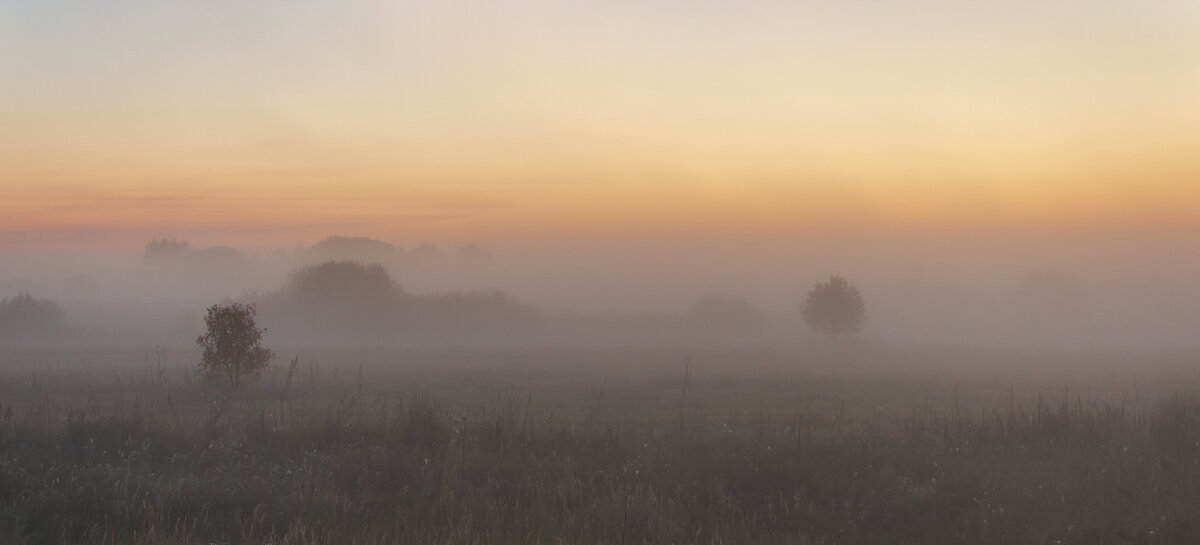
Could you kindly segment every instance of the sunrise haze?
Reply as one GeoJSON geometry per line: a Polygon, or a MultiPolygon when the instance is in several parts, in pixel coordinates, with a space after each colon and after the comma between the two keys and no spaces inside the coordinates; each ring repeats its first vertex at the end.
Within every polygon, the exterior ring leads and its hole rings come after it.
{"type": "Polygon", "coordinates": [[[1200,226],[1200,38],[1200,6],[1194,2],[1019,2],[988,6],[950,2],[768,2],[747,6],[708,2],[255,2],[191,4],[182,2],[7,2],[0,9],[0,243],[136,241],[160,234],[284,245],[340,230],[386,237],[412,232],[443,239],[738,235],[776,237],[835,230],[863,233],[1194,231],[1200,226]]]}

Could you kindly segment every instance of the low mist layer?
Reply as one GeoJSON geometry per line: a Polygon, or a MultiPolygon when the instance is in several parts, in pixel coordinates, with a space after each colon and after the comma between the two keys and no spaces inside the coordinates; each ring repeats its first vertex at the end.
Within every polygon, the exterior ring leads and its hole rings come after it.
{"type": "Polygon", "coordinates": [[[788,241],[752,240],[580,240],[573,243],[488,245],[416,243],[405,245],[363,236],[330,236],[308,245],[248,249],[159,238],[123,252],[3,253],[0,257],[0,343],[79,343],[187,345],[202,327],[200,316],[206,307],[228,300],[256,303],[270,340],[291,344],[620,343],[825,342],[799,319],[799,303],[814,283],[832,275],[844,276],[861,291],[869,319],[851,342],[1180,350],[1197,347],[1192,333],[1200,327],[1200,264],[1188,257],[1186,236],[1104,237],[1082,236],[1042,240],[1031,237],[827,237],[788,241]]]}

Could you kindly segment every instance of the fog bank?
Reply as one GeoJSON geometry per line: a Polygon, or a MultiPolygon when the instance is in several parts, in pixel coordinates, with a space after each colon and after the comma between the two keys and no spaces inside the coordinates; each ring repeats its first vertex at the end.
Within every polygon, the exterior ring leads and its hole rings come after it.
{"type": "MultiPolygon", "coordinates": [[[[966,235],[816,236],[790,240],[615,237],[556,241],[406,242],[347,235],[262,249],[158,238],[139,248],[57,250],[53,253],[9,250],[0,255],[0,299],[26,294],[58,303],[63,315],[60,341],[186,345],[199,333],[203,308],[229,299],[259,303],[271,337],[281,341],[330,343],[583,342],[824,342],[801,323],[797,307],[811,285],[834,274],[845,276],[860,289],[870,316],[857,342],[1083,348],[1190,349],[1200,347],[1195,334],[1200,328],[1200,263],[1187,235],[966,235]],[[282,295],[296,271],[322,262],[378,263],[402,297],[380,316],[343,301],[309,302],[311,313],[326,319],[305,321],[282,295]]],[[[32,342],[31,335],[8,335],[4,343],[32,342]]]]}

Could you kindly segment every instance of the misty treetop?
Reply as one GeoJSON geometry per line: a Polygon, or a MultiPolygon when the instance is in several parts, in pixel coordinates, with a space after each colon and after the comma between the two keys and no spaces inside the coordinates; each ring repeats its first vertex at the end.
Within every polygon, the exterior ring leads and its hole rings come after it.
{"type": "Polygon", "coordinates": [[[479,290],[421,294],[408,294],[392,277],[387,267],[381,264],[333,260],[301,267],[293,271],[280,289],[261,298],[263,317],[272,323],[273,332],[285,339],[338,344],[354,342],[395,342],[399,340],[426,340],[437,338],[461,339],[473,336],[488,336],[530,326],[540,318],[538,310],[498,290],[479,290]]]}
{"type": "Polygon", "coordinates": [[[400,287],[392,278],[386,268],[378,263],[366,264],[355,261],[329,261],[303,267],[292,272],[284,289],[284,295],[287,299],[298,302],[363,301],[378,301],[392,299],[402,294],[400,287]]]}
{"type": "Polygon", "coordinates": [[[865,305],[857,287],[843,277],[835,275],[825,282],[818,281],[808,293],[800,308],[803,320],[811,328],[835,339],[841,335],[855,333],[861,330],[867,318],[865,305]]]}
{"type": "Polygon", "coordinates": [[[391,260],[398,256],[403,250],[389,243],[369,237],[330,235],[314,244],[307,252],[308,256],[314,260],[355,261],[363,261],[370,262],[391,260]]]}
{"type": "MultiPolygon", "coordinates": [[[[299,257],[306,263],[317,263],[331,260],[336,261],[357,261],[365,263],[378,263],[409,266],[442,260],[447,254],[436,245],[426,242],[420,243],[407,250],[400,246],[369,237],[330,235],[314,244],[311,248],[298,250],[299,257]]],[[[492,256],[491,251],[475,243],[459,247],[454,256],[463,261],[480,262],[489,260],[492,256]]]]}
{"type": "Polygon", "coordinates": [[[64,329],[64,323],[65,313],[57,303],[48,299],[34,297],[30,293],[22,291],[13,297],[0,300],[0,337],[13,337],[26,338],[53,335],[60,332],[64,329]]]}
{"type": "Polygon", "coordinates": [[[157,260],[177,258],[191,252],[192,250],[189,242],[163,238],[153,240],[145,245],[143,255],[144,260],[157,260]]]}
{"type": "Polygon", "coordinates": [[[145,245],[143,253],[143,260],[150,263],[160,263],[178,261],[186,261],[194,265],[222,266],[237,265],[244,265],[250,258],[245,252],[228,246],[194,247],[185,241],[180,241],[163,238],[151,241],[145,245]]]}

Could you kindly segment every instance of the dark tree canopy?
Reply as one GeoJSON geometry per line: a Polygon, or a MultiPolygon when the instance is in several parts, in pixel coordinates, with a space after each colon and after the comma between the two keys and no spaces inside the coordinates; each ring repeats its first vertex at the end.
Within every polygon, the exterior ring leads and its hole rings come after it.
{"type": "Polygon", "coordinates": [[[54,334],[63,330],[64,313],[57,303],[47,299],[36,298],[27,292],[20,292],[17,296],[0,300],[0,337],[35,337],[54,334]]]}
{"type": "Polygon", "coordinates": [[[164,239],[158,239],[146,244],[142,262],[164,271],[182,272],[205,282],[233,282],[242,278],[252,264],[251,258],[242,251],[227,246],[195,247],[186,242],[164,239]]]}
{"type": "Polygon", "coordinates": [[[207,330],[205,334],[197,338],[197,343],[204,351],[199,365],[201,373],[205,378],[213,380],[225,377],[237,388],[243,380],[256,377],[266,368],[273,356],[273,352],[261,344],[264,329],[258,328],[255,322],[256,308],[253,304],[232,303],[228,305],[213,305],[207,309],[205,320],[207,330]]]}
{"type": "Polygon", "coordinates": [[[366,265],[353,261],[328,261],[320,264],[307,266],[292,272],[284,291],[285,296],[294,301],[308,302],[361,301],[379,301],[388,300],[399,294],[399,289],[390,276],[386,268],[379,264],[366,265]]]}
{"type": "Polygon", "coordinates": [[[840,335],[859,332],[867,319],[864,302],[856,286],[840,276],[835,275],[825,282],[819,281],[808,293],[800,308],[803,319],[807,325],[813,329],[836,339],[840,335]]]}

